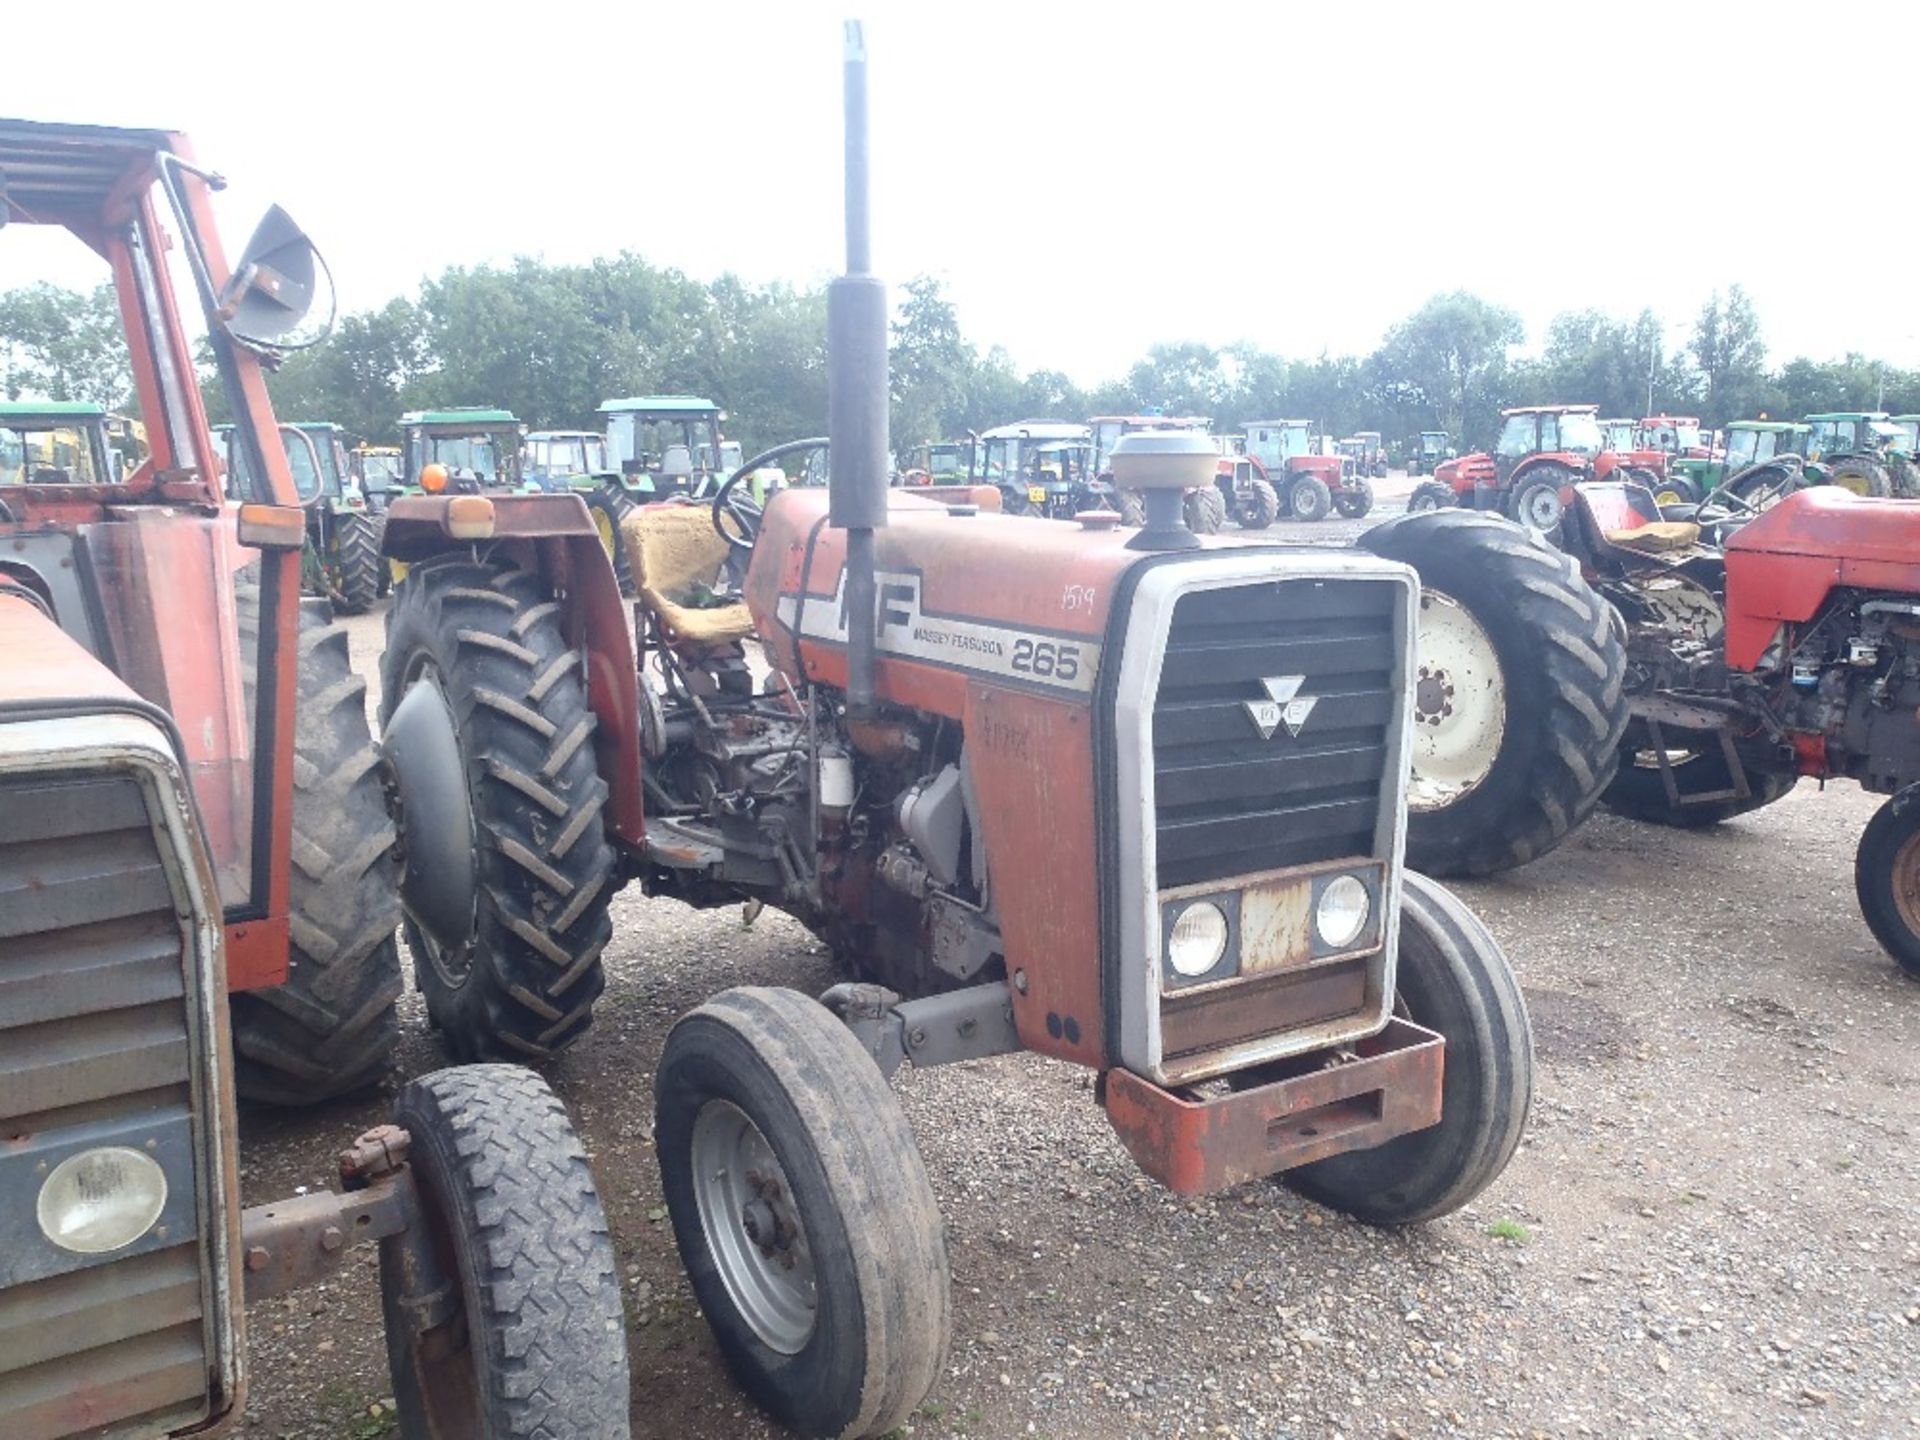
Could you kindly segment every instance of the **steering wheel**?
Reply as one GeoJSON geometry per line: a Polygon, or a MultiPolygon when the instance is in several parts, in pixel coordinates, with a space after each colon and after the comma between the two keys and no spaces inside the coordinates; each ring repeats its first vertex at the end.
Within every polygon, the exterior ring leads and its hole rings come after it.
{"type": "Polygon", "coordinates": [[[715,493],[710,507],[713,527],[735,554],[743,557],[751,554],[761,526],[765,508],[741,487],[759,469],[793,454],[825,449],[829,444],[827,437],[812,437],[783,444],[749,458],[726,479],[715,493]],[[731,529],[723,522],[726,517],[734,521],[731,529]]]}

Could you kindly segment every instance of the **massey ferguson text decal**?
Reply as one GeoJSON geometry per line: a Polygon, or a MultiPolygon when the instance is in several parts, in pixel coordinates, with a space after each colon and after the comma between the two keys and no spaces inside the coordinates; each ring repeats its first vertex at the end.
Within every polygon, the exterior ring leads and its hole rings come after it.
{"type": "MultiPolygon", "coordinates": [[[[1098,641],[1022,630],[966,617],[935,614],[922,609],[919,573],[876,572],[878,651],[1047,688],[1090,694],[1094,686],[1100,650],[1098,641]]],[[[834,598],[809,597],[803,612],[794,593],[780,596],[779,619],[790,629],[800,611],[804,638],[845,645],[848,635],[844,570],[834,598]]]]}

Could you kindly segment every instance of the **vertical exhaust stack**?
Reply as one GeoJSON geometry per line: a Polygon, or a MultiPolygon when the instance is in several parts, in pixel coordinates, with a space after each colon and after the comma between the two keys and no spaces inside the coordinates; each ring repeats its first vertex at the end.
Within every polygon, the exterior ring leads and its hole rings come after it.
{"type": "Polygon", "coordinates": [[[846,21],[844,54],[846,274],[830,282],[828,297],[830,486],[830,522],[847,532],[845,593],[848,610],[849,658],[848,704],[855,719],[872,713],[874,705],[874,656],[876,633],[874,531],[887,523],[889,373],[886,294],[883,283],[870,272],[869,164],[866,49],[861,21],[846,21]]]}

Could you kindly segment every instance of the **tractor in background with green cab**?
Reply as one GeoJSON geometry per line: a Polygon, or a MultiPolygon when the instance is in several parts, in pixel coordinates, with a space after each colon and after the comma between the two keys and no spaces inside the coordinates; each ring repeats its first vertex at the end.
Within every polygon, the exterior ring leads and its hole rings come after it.
{"type": "Polygon", "coordinates": [[[621,523],[636,505],[611,458],[606,436],[595,431],[530,431],[522,446],[522,471],[528,486],[547,493],[568,492],[579,494],[587,506],[624,594],[632,594],[631,566],[620,533],[621,523]]]}
{"type": "MultiPolygon", "coordinates": [[[[388,568],[380,553],[382,520],[354,477],[340,427],[329,422],[284,422],[280,428],[287,462],[306,501],[308,545],[303,564],[303,585],[308,593],[327,598],[342,615],[364,614],[390,587],[388,568]]],[[[215,440],[228,471],[228,494],[235,496],[250,493],[251,481],[243,449],[232,444],[233,426],[215,426],[215,440]]]]}
{"type": "Polygon", "coordinates": [[[1920,470],[1916,469],[1911,455],[1896,448],[1903,435],[1884,412],[1835,412],[1806,416],[1805,458],[1826,468],[1827,482],[1864,497],[1920,498],[1920,470]]]}
{"type": "Polygon", "coordinates": [[[1422,430],[1408,446],[1407,474],[1412,477],[1432,474],[1439,464],[1453,457],[1453,446],[1448,432],[1441,430],[1422,430]]]}
{"type": "Polygon", "coordinates": [[[720,428],[726,413],[709,399],[684,395],[650,395],[606,400],[597,409],[605,420],[609,457],[631,502],[639,505],[677,497],[703,499],[730,473],[729,458],[738,466],[739,444],[722,439],[720,428]]]}
{"type": "Polygon", "coordinates": [[[520,446],[524,426],[508,410],[485,407],[455,407],[407,412],[401,416],[402,470],[408,489],[470,493],[520,490],[523,486],[520,446]]]}

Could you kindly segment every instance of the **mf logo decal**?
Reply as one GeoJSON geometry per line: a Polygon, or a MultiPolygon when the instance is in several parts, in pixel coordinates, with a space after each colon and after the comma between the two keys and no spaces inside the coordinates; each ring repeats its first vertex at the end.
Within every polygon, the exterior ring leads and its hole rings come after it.
{"type": "MultiPolygon", "coordinates": [[[[914,572],[877,572],[876,648],[881,652],[1045,688],[1087,693],[1093,689],[1100,651],[1099,641],[1021,629],[964,615],[946,615],[924,607],[920,575],[914,572]]],[[[813,596],[803,608],[794,592],[781,595],[778,612],[783,623],[792,627],[798,614],[806,638],[844,645],[849,631],[844,570],[832,600],[813,596]]]]}
{"type": "Polygon", "coordinates": [[[1284,724],[1290,736],[1297,737],[1317,703],[1317,697],[1297,697],[1305,679],[1302,675],[1265,677],[1260,682],[1268,698],[1241,702],[1262,739],[1270,739],[1278,727],[1284,724]]]}

